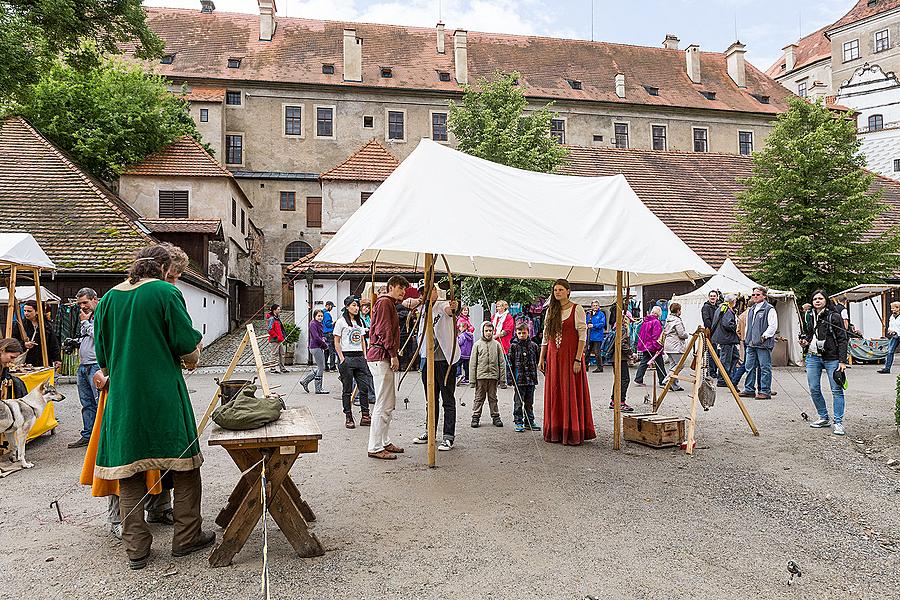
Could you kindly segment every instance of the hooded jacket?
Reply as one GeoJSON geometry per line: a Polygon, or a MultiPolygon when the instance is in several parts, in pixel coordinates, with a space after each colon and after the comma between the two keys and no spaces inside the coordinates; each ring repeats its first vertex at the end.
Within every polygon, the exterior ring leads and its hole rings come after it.
{"type": "Polygon", "coordinates": [[[727,303],[723,303],[717,310],[713,318],[712,325],[712,332],[710,340],[713,344],[732,345],[736,345],[740,343],[740,339],[737,332],[737,320],[733,309],[727,303]]]}
{"type": "Polygon", "coordinates": [[[659,344],[659,339],[663,328],[657,316],[651,313],[646,316],[640,328],[637,347],[638,351],[645,352],[655,353],[663,347],[659,344]]]}
{"type": "Polygon", "coordinates": [[[495,339],[486,340],[483,336],[484,327],[492,324],[486,321],[481,328],[482,333],[473,345],[470,361],[470,379],[473,383],[477,380],[499,380],[504,372],[504,354],[500,343],[495,339]]]}

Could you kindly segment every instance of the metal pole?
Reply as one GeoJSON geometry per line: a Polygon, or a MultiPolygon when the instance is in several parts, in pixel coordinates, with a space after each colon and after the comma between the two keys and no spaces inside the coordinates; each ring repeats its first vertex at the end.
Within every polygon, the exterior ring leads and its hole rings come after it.
{"type": "MultiPolygon", "coordinates": [[[[434,322],[432,317],[433,303],[432,299],[433,283],[432,286],[425,289],[426,301],[423,307],[426,317],[424,318],[425,332],[427,388],[427,420],[428,442],[428,467],[434,467],[436,460],[436,446],[435,442],[436,426],[434,417],[436,413],[435,381],[434,332],[434,322]]],[[[434,281],[434,272],[435,254],[425,254],[425,279],[426,283],[434,281]]]]}
{"type": "Polygon", "coordinates": [[[614,357],[614,377],[613,410],[614,421],[613,430],[614,438],[613,447],[616,451],[621,449],[621,405],[622,347],[623,331],[625,324],[623,305],[623,271],[617,271],[616,280],[616,331],[614,357]]]}
{"type": "Polygon", "coordinates": [[[12,337],[13,323],[13,318],[15,314],[15,291],[17,271],[16,265],[11,265],[10,270],[9,290],[6,327],[5,332],[5,337],[8,338],[12,337]]]}
{"type": "Polygon", "coordinates": [[[40,272],[39,268],[33,268],[35,288],[35,293],[38,315],[38,320],[41,344],[41,350],[44,366],[52,367],[49,360],[46,338],[44,311],[41,294],[40,272]]]}

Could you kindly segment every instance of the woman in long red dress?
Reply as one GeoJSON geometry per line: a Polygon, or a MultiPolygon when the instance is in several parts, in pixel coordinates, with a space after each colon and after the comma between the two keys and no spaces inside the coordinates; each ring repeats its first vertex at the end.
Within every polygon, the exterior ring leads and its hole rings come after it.
{"type": "Polygon", "coordinates": [[[546,319],[539,363],[540,370],[545,373],[544,396],[544,438],[546,442],[576,445],[596,437],[591,410],[590,395],[584,362],[584,347],[587,334],[586,319],[583,307],[570,302],[570,285],[565,279],[559,279],[554,284],[546,319]]]}

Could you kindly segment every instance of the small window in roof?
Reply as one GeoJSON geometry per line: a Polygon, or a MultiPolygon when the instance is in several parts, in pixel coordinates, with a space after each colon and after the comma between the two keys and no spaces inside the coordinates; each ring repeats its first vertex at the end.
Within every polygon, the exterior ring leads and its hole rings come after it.
{"type": "Polygon", "coordinates": [[[381,70],[381,77],[386,78],[391,78],[392,76],[392,68],[388,67],[382,67],[381,70]]]}
{"type": "Polygon", "coordinates": [[[334,74],[335,70],[334,64],[323,64],[322,67],[322,73],[325,74],[334,74]]]}
{"type": "Polygon", "coordinates": [[[750,94],[761,103],[764,104],[769,104],[770,102],[770,98],[768,95],[754,94],[750,94]]]}
{"type": "Polygon", "coordinates": [[[716,92],[712,91],[700,91],[701,95],[702,95],[709,100],[715,100],[716,98],[716,92]]]}
{"type": "Polygon", "coordinates": [[[172,54],[167,54],[162,56],[160,62],[162,64],[172,64],[174,61],[175,55],[174,53],[172,54]]]}
{"type": "Polygon", "coordinates": [[[438,73],[439,77],[439,81],[446,82],[452,81],[451,80],[450,73],[448,72],[443,72],[443,71],[438,73]]]}
{"type": "Polygon", "coordinates": [[[229,58],[227,62],[227,67],[230,68],[239,68],[241,63],[242,58],[229,58]]]}
{"type": "Polygon", "coordinates": [[[647,93],[652,96],[659,96],[659,88],[654,86],[646,85],[643,86],[647,93]]]}
{"type": "Polygon", "coordinates": [[[567,80],[571,88],[577,90],[581,90],[582,88],[582,82],[579,80],[574,80],[568,79],[570,80],[567,80]]]}

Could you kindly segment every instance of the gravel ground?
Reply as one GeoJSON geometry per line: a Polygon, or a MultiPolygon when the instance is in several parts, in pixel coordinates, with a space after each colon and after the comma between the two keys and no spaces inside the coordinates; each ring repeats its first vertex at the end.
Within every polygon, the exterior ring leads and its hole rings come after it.
{"type": "MultiPolygon", "coordinates": [[[[545,444],[539,434],[512,432],[512,389],[500,392],[506,428],[469,428],[472,390],[460,390],[458,441],[452,452],[438,454],[438,469],[425,467],[425,447],[411,445],[424,420],[423,392],[415,373],[404,381],[393,429],[408,452],[395,462],[366,459],[367,429],[345,430],[338,396],[307,396],[296,384],[302,372],[270,376],[290,406],[310,405],[325,434],[318,454],[302,456],[291,474],[319,518],[313,529],[328,551],[322,558],[298,559],[275,526],[270,527],[269,555],[273,598],[627,598],[650,599],[697,598],[897,598],[900,585],[900,473],[887,462],[900,458],[900,447],[892,415],[894,378],[874,373],[874,367],[856,366],[851,372],[845,439],[807,426],[800,417],[801,410],[813,415],[801,369],[776,369],[775,400],[748,402],[762,436],[753,438],[731,398],[720,391],[717,406],[698,417],[698,448],[692,458],[672,449],[652,449],[627,442],[620,453],[611,449],[611,417],[607,407],[613,373],[590,374],[599,439],[574,449],[545,444]],[[798,562],[804,575],[788,587],[787,560],[798,562]]],[[[75,386],[62,385],[68,399],[58,406],[58,433],[29,443],[28,457],[37,467],[0,480],[0,572],[5,573],[2,598],[259,598],[262,531],[259,525],[231,568],[210,569],[206,553],[176,560],[169,555],[170,529],[154,525],[154,555],[146,571],[129,572],[121,544],[105,531],[105,502],[76,485],[83,452],[64,448],[81,427],[75,386]],[[64,522],[48,504],[59,496],[64,522]]],[[[238,471],[222,449],[205,447],[203,511],[209,527],[236,481],[238,471]]],[[[213,375],[200,373],[188,377],[196,413],[202,413],[214,389],[213,375]]],[[[660,413],[687,415],[687,395],[667,398],[660,413]]],[[[648,409],[640,400],[647,389],[631,388],[630,398],[640,412],[648,409]]],[[[338,390],[335,374],[327,374],[326,386],[338,390]]]]}

